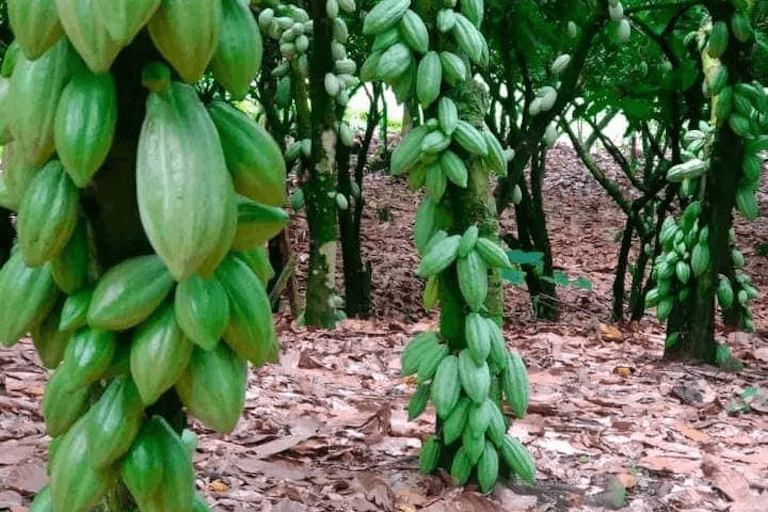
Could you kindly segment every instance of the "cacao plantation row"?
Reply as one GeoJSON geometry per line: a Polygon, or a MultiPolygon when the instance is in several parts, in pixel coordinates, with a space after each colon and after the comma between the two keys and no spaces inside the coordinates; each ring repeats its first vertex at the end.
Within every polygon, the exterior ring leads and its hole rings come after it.
{"type": "Polygon", "coordinates": [[[559,305],[542,199],[547,153],[564,133],[589,172],[626,216],[614,286],[614,320],[623,320],[627,272],[631,277],[628,306],[634,321],[651,309],[667,329],[665,356],[712,363],[716,361],[715,324],[718,307],[724,323],[747,332],[755,329],[750,303],[757,298],[733,230],[734,212],[750,222],[760,215],[757,198],[768,148],[768,7],[764,0],[669,3],[629,0],[540,2],[532,0],[258,0],[6,0],[8,37],[0,71],[0,207],[12,212],[15,234],[0,272],[0,342],[8,348],[28,335],[50,375],[41,406],[49,441],[49,481],[30,505],[33,511],[82,512],[106,503],[108,508],[159,512],[209,509],[196,487],[192,459],[198,439],[187,427],[187,414],[216,432],[233,432],[244,408],[248,366],[277,361],[279,349],[268,291],[292,271],[287,252],[266,250],[287,239],[288,176],[294,173],[299,184],[289,198],[293,210],[305,209],[311,242],[303,322],[331,329],[342,316],[335,280],[337,230],[358,241],[343,241],[347,311],[355,311],[350,283],[361,280],[360,218],[363,207],[362,173],[380,114],[372,101],[365,134],[358,137],[348,114],[357,91],[373,89],[376,101],[385,87],[404,108],[404,131],[389,157],[389,173],[421,195],[413,228],[424,311],[439,309],[439,328],[417,334],[401,352],[402,374],[415,376],[416,387],[408,405],[409,421],[433,406],[437,425],[420,450],[419,469],[425,474],[444,469],[458,486],[471,482],[487,493],[503,478],[535,482],[535,462],[521,441],[508,433],[511,419],[525,416],[530,396],[525,362],[503,337],[504,272],[520,266],[538,318],[557,318],[559,305]],[[598,142],[619,167],[632,190],[627,191],[598,166],[591,150],[598,142]],[[634,145],[628,153],[606,131],[607,124],[619,113],[626,122],[623,137],[634,145]],[[514,207],[515,233],[500,233],[499,216],[514,207]],[[542,267],[509,259],[520,252],[542,254],[542,267]],[[588,137],[575,132],[576,122],[592,127],[588,137]],[[352,152],[357,152],[355,175],[350,175],[352,152]]]}

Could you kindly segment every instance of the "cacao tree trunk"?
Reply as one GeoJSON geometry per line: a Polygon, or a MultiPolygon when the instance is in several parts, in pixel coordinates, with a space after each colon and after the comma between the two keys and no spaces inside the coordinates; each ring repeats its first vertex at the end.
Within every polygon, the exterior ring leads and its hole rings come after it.
{"type": "Polygon", "coordinates": [[[351,149],[340,144],[339,149],[338,182],[339,192],[349,199],[349,207],[345,210],[339,209],[339,222],[344,272],[345,300],[345,312],[348,317],[369,318],[371,311],[371,288],[372,270],[369,264],[363,262],[361,247],[361,225],[362,213],[365,203],[362,192],[363,172],[371,142],[380,118],[378,106],[381,88],[374,88],[368,115],[366,129],[358,151],[354,169],[350,169],[350,157],[351,149]],[[353,193],[353,182],[355,187],[357,193],[353,193]]]}
{"type": "Polygon", "coordinates": [[[331,329],[335,326],[337,315],[334,299],[337,238],[336,202],[334,194],[336,183],[335,178],[337,135],[334,129],[335,113],[333,101],[326,92],[323,81],[326,73],[334,71],[331,57],[332,21],[326,14],[324,0],[310,0],[309,5],[311,15],[314,21],[314,35],[310,65],[310,96],[312,105],[311,122],[312,157],[307,182],[304,187],[307,217],[310,237],[310,256],[307,280],[306,305],[304,319],[306,324],[331,329]]]}
{"type": "Polygon", "coordinates": [[[556,320],[559,315],[556,287],[555,283],[546,279],[541,279],[542,275],[552,278],[554,269],[551,246],[547,230],[545,214],[543,208],[543,180],[546,168],[546,150],[542,150],[532,158],[531,181],[531,192],[530,199],[526,201],[527,191],[522,186],[523,194],[523,202],[515,208],[519,232],[527,234],[524,245],[528,245],[527,251],[541,252],[543,265],[541,277],[531,268],[526,274],[526,280],[535,317],[541,319],[556,320]],[[520,219],[524,219],[521,227],[520,219]]]}

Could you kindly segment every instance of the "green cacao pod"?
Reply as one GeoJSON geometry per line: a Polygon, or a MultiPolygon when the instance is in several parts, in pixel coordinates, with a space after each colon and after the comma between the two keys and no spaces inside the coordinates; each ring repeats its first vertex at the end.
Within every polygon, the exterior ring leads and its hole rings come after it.
{"type": "Polygon", "coordinates": [[[12,142],[14,138],[11,132],[12,117],[14,112],[10,107],[11,92],[10,79],[6,78],[0,78],[0,145],[4,146],[12,142]]]}
{"type": "Polygon", "coordinates": [[[55,369],[64,357],[64,353],[72,336],[72,331],[60,331],[58,327],[64,302],[63,297],[60,297],[52,311],[40,323],[29,330],[36,350],[45,368],[50,369],[55,369]]]}
{"type": "Polygon", "coordinates": [[[9,23],[18,43],[26,58],[34,61],[41,56],[65,34],[61,25],[55,2],[54,0],[8,0],[7,5],[9,23]]]}
{"type": "Polygon", "coordinates": [[[723,21],[716,21],[713,25],[710,31],[707,52],[709,56],[715,59],[719,59],[724,53],[727,47],[729,35],[728,25],[723,21]]]}
{"type": "Polygon", "coordinates": [[[440,201],[444,193],[447,186],[447,179],[440,164],[436,161],[429,165],[426,170],[426,179],[425,181],[427,192],[431,200],[436,203],[440,201]]]}
{"type": "Polygon", "coordinates": [[[191,362],[174,385],[184,406],[206,426],[218,432],[227,433],[234,429],[243,411],[247,379],[247,365],[245,360],[233,351],[224,343],[219,343],[213,351],[206,351],[198,347],[193,350],[191,362]]]}
{"type": "Polygon", "coordinates": [[[172,82],[164,93],[150,93],[147,103],[147,111],[140,135],[136,168],[138,206],[143,227],[153,247],[178,282],[189,277],[216,248],[224,229],[230,226],[230,218],[238,215],[235,195],[216,128],[194,89],[186,84],[172,82]]]}
{"type": "Polygon", "coordinates": [[[734,294],[732,286],[730,280],[726,276],[720,275],[718,288],[717,293],[718,302],[722,308],[728,309],[732,306],[734,298],[734,294]]]}
{"type": "Polygon", "coordinates": [[[144,407],[136,386],[129,375],[122,375],[113,379],[99,399],[92,407],[89,413],[86,429],[89,454],[91,465],[97,468],[106,468],[125,454],[129,449],[141,426],[144,407]]]}
{"type": "Polygon", "coordinates": [[[420,383],[410,398],[407,409],[408,415],[408,421],[412,421],[423,413],[427,405],[430,395],[431,385],[428,383],[420,383]]]}
{"type": "Polygon", "coordinates": [[[399,27],[395,26],[387,30],[376,35],[371,50],[372,53],[384,51],[396,43],[403,40],[402,34],[399,27]]]}
{"type": "Polygon", "coordinates": [[[452,99],[446,96],[440,98],[438,105],[438,119],[441,130],[445,133],[450,136],[452,135],[458,123],[458,111],[456,106],[452,99]]]}
{"type": "Polygon", "coordinates": [[[466,188],[468,179],[468,171],[466,165],[460,157],[450,150],[447,150],[442,153],[439,160],[443,170],[447,178],[456,185],[462,188],[466,188]]]}
{"type": "Polygon", "coordinates": [[[461,12],[475,27],[479,28],[483,20],[484,8],[484,4],[483,0],[462,0],[460,7],[461,7],[461,12]]]}
{"type": "Polygon", "coordinates": [[[488,155],[489,150],[486,140],[478,130],[471,124],[463,120],[459,120],[453,135],[453,139],[462,147],[470,153],[484,157],[488,155]]]}
{"type": "Polygon", "coordinates": [[[439,418],[444,419],[448,418],[456,406],[459,399],[461,389],[458,377],[458,358],[453,355],[448,355],[443,358],[438,367],[432,384],[431,397],[436,412],[439,418]]]}
{"type": "Polygon", "coordinates": [[[122,46],[119,42],[113,39],[102,22],[93,12],[93,0],[56,0],[60,20],[68,39],[91,71],[98,74],[106,73],[110,68],[122,46]]]}
{"type": "Polygon", "coordinates": [[[75,333],[67,346],[61,368],[62,372],[66,374],[71,387],[84,387],[101,379],[111,364],[117,348],[117,336],[114,332],[88,328],[81,329],[75,333]]]}
{"type": "Polygon", "coordinates": [[[289,223],[289,217],[286,211],[280,208],[258,203],[238,194],[237,201],[238,218],[236,233],[231,247],[235,250],[248,250],[262,246],[281,231],[289,223]]]}
{"type": "Polygon", "coordinates": [[[488,266],[498,268],[507,268],[511,266],[508,255],[504,251],[498,244],[487,238],[483,237],[479,237],[475,245],[475,249],[488,266]]]}
{"type": "Polygon", "coordinates": [[[428,277],[439,273],[446,269],[456,258],[461,237],[461,235],[454,235],[446,238],[432,247],[424,256],[420,264],[417,274],[423,277],[428,277]]]}
{"type": "Polygon", "coordinates": [[[488,277],[487,266],[476,250],[472,250],[466,257],[457,259],[457,275],[461,292],[468,305],[472,311],[478,311],[483,305],[488,292],[488,277]]]}
{"type": "Polygon", "coordinates": [[[478,312],[471,312],[466,316],[465,323],[465,335],[467,343],[467,348],[477,364],[482,364],[487,358],[489,354],[491,346],[490,334],[486,320],[478,312]]]}
{"type": "Polygon", "coordinates": [[[214,78],[225,87],[236,100],[244,98],[252,82],[256,77],[260,68],[263,50],[260,32],[256,21],[247,3],[241,0],[223,0],[222,5],[223,18],[216,50],[213,56],[210,65],[214,78]]]}
{"type": "Polygon", "coordinates": [[[263,285],[266,287],[270,280],[275,276],[275,272],[269,260],[266,245],[258,248],[247,251],[243,251],[233,252],[234,255],[246,263],[246,264],[257,276],[263,285]]]}
{"type": "Polygon", "coordinates": [[[200,79],[216,51],[219,34],[222,24],[222,0],[199,0],[193,10],[185,0],[163,0],[155,13],[150,19],[147,26],[153,42],[163,56],[176,70],[185,82],[194,83],[200,79]]]}
{"type": "Polygon", "coordinates": [[[651,308],[656,307],[661,297],[658,288],[654,288],[649,290],[645,297],[645,308],[651,308]]]}
{"type": "Polygon", "coordinates": [[[136,257],[126,260],[109,270],[98,282],[91,298],[88,311],[88,323],[91,327],[108,330],[124,330],[139,324],[148,317],[160,304],[172,289],[174,284],[173,278],[157,255],[136,257]]]}
{"type": "Polygon", "coordinates": [[[489,367],[485,361],[481,365],[477,365],[468,350],[465,349],[460,352],[458,360],[458,366],[459,380],[463,389],[469,398],[476,404],[480,404],[488,397],[491,381],[489,367]]]}
{"type": "Polygon", "coordinates": [[[451,444],[460,437],[465,429],[468,419],[469,410],[472,405],[472,401],[467,396],[461,396],[455,406],[443,424],[443,440],[446,445],[451,444]]]}
{"type": "Polygon", "coordinates": [[[422,355],[417,372],[417,382],[422,383],[433,379],[439,366],[442,361],[448,354],[449,350],[446,344],[442,343],[438,343],[427,347],[422,355]]]}
{"type": "Polygon", "coordinates": [[[495,445],[500,446],[503,441],[504,435],[506,434],[507,426],[504,416],[499,407],[494,401],[489,399],[486,403],[489,404],[488,407],[490,411],[490,420],[487,431],[488,436],[495,445]]]}
{"type": "Polygon", "coordinates": [[[467,425],[462,435],[462,447],[471,465],[476,465],[482,455],[485,446],[486,438],[483,432],[479,435],[477,435],[471,430],[468,419],[467,425]]]}
{"type": "Polygon", "coordinates": [[[419,466],[419,471],[423,474],[430,474],[435,470],[439,461],[441,452],[441,443],[436,437],[430,436],[423,445],[420,453],[419,466]]]}
{"type": "Polygon", "coordinates": [[[160,5],[161,0],[93,0],[92,7],[94,14],[106,29],[110,37],[123,47],[131,42],[138,33],[146,24],[160,5]]]}
{"type": "Polygon", "coordinates": [[[151,405],[166,391],[171,388],[181,375],[191,358],[194,345],[183,333],[177,323],[172,304],[167,304],[157,309],[136,331],[131,339],[130,364],[131,374],[144,404],[151,405]]]}
{"type": "Polygon", "coordinates": [[[499,464],[498,452],[490,441],[486,441],[484,450],[477,464],[477,476],[481,492],[486,493],[491,491],[494,487],[498,478],[499,464]]]}
{"type": "Polygon", "coordinates": [[[7,47],[3,59],[2,64],[0,67],[0,77],[7,79],[10,79],[21,51],[19,43],[14,38],[7,47]]]}
{"type": "Polygon", "coordinates": [[[482,404],[476,405],[472,405],[469,410],[468,419],[466,430],[470,432],[475,437],[483,437],[490,424],[492,413],[490,406],[493,402],[489,399],[486,399],[482,404]]]}
{"type": "Polygon", "coordinates": [[[417,372],[424,354],[430,347],[440,342],[435,331],[422,331],[415,336],[405,347],[401,355],[401,376],[411,375],[417,372]]]}
{"type": "Polygon", "coordinates": [[[461,58],[457,55],[453,53],[445,51],[440,52],[440,56],[444,78],[452,87],[466,80],[468,75],[466,66],[461,58]]]}
{"type": "Polygon", "coordinates": [[[225,342],[240,355],[257,366],[269,361],[275,361],[278,353],[278,343],[272,319],[271,306],[265,289],[258,277],[243,261],[230,255],[222,263],[216,271],[216,276],[225,287],[229,300],[230,319],[223,337],[225,342]]]}
{"type": "Polygon", "coordinates": [[[226,292],[220,281],[214,275],[208,279],[203,279],[197,276],[193,276],[177,286],[175,293],[174,308],[178,324],[186,336],[194,343],[205,350],[214,350],[225,330],[229,319],[229,305],[226,292]]]}
{"type": "Polygon", "coordinates": [[[479,231],[476,225],[474,224],[467,228],[462,236],[458,250],[458,257],[461,258],[466,257],[475,247],[478,237],[479,231]]]}
{"type": "Polygon", "coordinates": [[[59,101],[54,122],[54,137],[57,154],[67,172],[78,187],[85,187],[104,162],[111,147],[116,127],[117,113],[117,100],[115,84],[112,76],[108,73],[97,75],[85,69],[83,72],[76,74],[64,89],[59,101]]]}
{"type": "Polygon", "coordinates": [[[403,15],[399,23],[399,27],[400,33],[403,39],[413,50],[423,54],[427,52],[429,44],[429,35],[426,26],[420,16],[409,8],[403,15]]]}
{"type": "Polygon", "coordinates": [[[21,201],[29,185],[42,168],[42,166],[33,165],[26,162],[23,152],[17,148],[17,143],[4,146],[4,160],[7,159],[7,165],[4,170],[2,176],[6,189],[6,207],[17,212],[21,201]]]}
{"type": "Polygon", "coordinates": [[[436,23],[438,30],[442,33],[446,33],[452,30],[455,24],[456,15],[456,11],[447,8],[445,9],[440,9],[437,14],[437,23],[436,23]]]}
{"type": "Polygon", "coordinates": [[[470,475],[473,466],[463,446],[462,446],[456,451],[451,465],[450,472],[451,478],[455,484],[460,486],[466,483],[470,475]]]}
{"type": "Polygon", "coordinates": [[[17,244],[12,248],[10,258],[0,270],[0,304],[4,304],[0,311],[0,343],[7,347],[13,346],[23,335],[43,320],[55,304],[59,293],[52,278],[49,264],[34,268],[27,267],[24,263],[22,255],[17,244]]]}
{"type": "Polygon", "coordinates": [[[668,298],[663,300],[660,300],[657,306],[657,319],[661,322],[665,321],[671,313],[674,304],[672,298],[668,298]]]}
{"type": "Polygon", "coordinates": [[[148,422],[143,424],[126,454],[120,462],[120,476],[138,504],[148,500],[155,492],[161,484],[163,479],[163,460],[160,455],[163,449],[160,438],[154,434],[152,426],[148,422]]]}
{"type": "Polygon", "coordinates": [[[50,485],[46,485],[39,490],[30,504],[29,508],[29,512],[53,512],[52,503],[52,496],[50,488],[50,485]]]}
{"type": "Polygon", "coordinates": [[[162,480],[156,491],[148,498],[137,503],[141,511],[156,512],[187,512],[191,509],[195,493],[194,470],[191,457],[179,435],[175,433],[163,418],[155,415],[150,421],[149,427],[153,430],[153,435],[158,438],[158,443],[162,448],[158,455],[162,458],[163,464],[162,480]]]}
{"type": "Polygon", "coordinates": [[[11,132],[15,140],[15,151],[22,153],[24,161],[29,165],[43,166],[55,152],[54,135],[54,120],[58,103],[61,93],[70,77],[72,69],[73,53],[66,39],[63,38],[39,58],[31,62],[20,54],[11,77],[9,104],[16,107],[12,115],[11,132]]]}
{"type": "Polygon", "coordinates": [[[21,251],[28,266],[36,267],[59,256],[71,237],[77,225],[79,209],[79,194],[76,187],[58,160],[53,160],[44,167],[31,182],[24,195],[20,204],[16,227],[21,251]]]}
{"type": "Polygon", "coordinates": [[[429,51],[421,60],[419,64],[417,73],[416,90],[417,96],[423,108],[429,107],[440,95],[440,88],[442,81],[442,66],[438,52],[433,51],[429,51]]]}
{"type": "Polygon", "coordinates": [[[456,20],[452,33],[459,47],[469,58],[474,63],[480,64],[482,59],[483,43],[483,36],[473,24],[463,15],[457,13],[456,20]]]}
{"type": "Polygon", "coordinates": [[[392,153],[390,165],[390,171],[393,176],[398,176],[404,172],[409,170],[418,162],[421,152],[421,145],[424,138],[429,132],[429,127],[422,125],[413,129],[405,135],[401,141],[392,153]]]}
{"type": "Polygon", "coordinates": [[[522,480],[530,484],[535,483],[535,465],[529,452],[516,437],[506,435],[500,449],[502,457],[513,472],[522,480]]]}
{"type": "Polygon", "coordinates": [[[216,101],[208,108],[211,118],[216,126],[220,137],[227,168],[231,175],[236,191],[240,194],[258,202],[273,206],[282,207],[286,201],[285,183],[286,173],[285,163],[279,146],[267,131],[243,112],[225,103],[216,101]]]}
{"type": "Polygon", "coordinates": [[[710,260],[709,247],[705,244],[697,243],[691,253],[691,269],[695,277],[699,277],[709,268],[710,260]]]}
{"type": "Polygon", "coordinates": [[[737,190],[736,197],[736,206],[739,211],[747,220],[752,221],[757,217],[759,210],[757,202],[753,191],[747,187],[742,187],[737,190]]]}
{"type": "Polygon", "coordinates": [[[77,225],[67,244],[58,256],[51,261],[51,273],[56,284],[64,293],[73,294],[82,287],[88,277],[89,255],[90,250],[87,229],[85,220],[81,220],[77,225]]]}
{"type": "Polygon", "coordinates": [[[55,437],[66,433],[75,422],[88,411],[90,391],[89,387],[75,387],[70,386],[68,373],[58,368],[51,376],[45,388],[41,406],[43,417],[48,435],[55,437]]]}
{"type": "Polygon", "coordinates": [[[752,39],[754,32],[747,17],[742,12],[735,12],[731,19],[731,28],[735,37],[742,43],[747,43],[752,39]]]}
{"type": "Polygon", "coordinates": [[[490,361],[500,370],[506,369],[508,365],[508,352],[505,339],[500,328],[492,318],[484,318],[490,342],[489,355],[490,361]]]}
{"type": "Polygon", "coordinates": [[[116,473],[111,468],[103,471],[95,468],[91,465],[88,451],[87,426],[88,422],[86,415],[76,422],[62,440],[57,450],[57,455],[53,463],[51,471],[51,487],[53,510],[64,512],[85,512],[96,506],[103,495],[112,488],[116,481],[116,473]]]}
{"type": "Polygon", "coordinates": [[[527,373],[524,362],[521,357],[517,352],[509,352],[507,356],[507,366],[501,375],[501,384],[508,403],[517,418],[523,418],[526,414],[530,393],[527,373]]]}
{"type": "Polygon", "coordinates": [[[87,313],[93,292],[93,288],[89,286],[78,291],[67,297],[63,305],[58,326],[59,331],[70,331],[87,325],[87,313]]]}
{"type": "Polygon", "coordinates": [[[451,142],[451,138],[440,129],[436,129],[426,135],[422,141],[421,147],[422,155],[422,159],[428,158],[428,160],[432,160],[438,154],[446,150],[451,142]]]}
{"type": "Polygon", "coordinates": [[[373,35],[381,33],[393,26],[401,19],[411,4],[411,0],[382,0],[373,7],[364,19],[363,30],[363,35],[373,35]]]}
{"type": "Polygon", "coordinates": [[[689,281],[690,277],[690,266],[686,262],[681,260],[677,262],[676,267],[676,274],[677,278],[681,283],[685,284],[689,281]]]}
{"type": "Polygon", "coordinates": [[[377,73],[377,77],[385,81],[390,81],[404,74],[413,63],[413,57],[411,51],[406,44],[402,42],[398,42],[393,45],[383,52],[378,62],[377,73]]]}

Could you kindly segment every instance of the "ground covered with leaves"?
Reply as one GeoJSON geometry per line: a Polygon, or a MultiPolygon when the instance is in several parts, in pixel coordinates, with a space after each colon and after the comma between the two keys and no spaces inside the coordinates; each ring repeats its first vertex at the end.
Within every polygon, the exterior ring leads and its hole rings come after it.
{"type": "MultiPolygon", "coordinates": [[[[547,212],[556,268],[570,277],[586,276],[593,289],[570,287],[559,289],[562,313],[558,322],[534,322],[525,289],[507,286],[505,334],[510,347],[520,352],[528,365],[532,399],[527,418],[513,423],[510,431],[528,447],[536,460],[538,481],[533,487],[505,481],[485,497],[474,488],[456,489],[445,474],[424,477],[417,472],[419,445],[435,424],[431,410],[414,422],[407,422],[405,407],[415,383],[399,376],[399,353],[417,331],[435,327],[436,315],[425,314],[420,304],[422,282],[414,275],[418,260],[410,236],[417,198],[401,182],[376,173],[366,177],[364,194],[367,202],[363,230],[364,259],[373,267],[373,319],[344,321],[333,333],[299,327],[284,307],[276,318],[283,351],[279,363],[251,370],[245,414],[233,434],[220,435],[193,424],[201,439],[195,458],[199,487],[215,511],[313,512],[318,511],[484,512],[629,510],[634,511],[765,511],[768,498],[768,304],[766,293],[768,259],[759,250],[768,239],[768,218],[764,214],[750,225],[737,221],[737,242],[747,258],[747,271],[762,293],[754,305],[757,334],[719,333],[744,366],[744,370],[662,363],[664,331],[649,315],[638,324],[610,324],[610,296],[622,217],[599,187],[588,178],[570,148],[558,147],[551,152],[545,188],[547,212]]],[[[26,512],[32,494],[44,484],[47,439],[39,408],[47,375],[28,340],[9,350],[0,350],[0,511],[26,512]]],[[[295,214],[291,237],[299,259],[299,279],[306,268],[307,225],[295,214]]],[[[502,227],[514,232],[514,219],[505,214],[502,227]]]]}

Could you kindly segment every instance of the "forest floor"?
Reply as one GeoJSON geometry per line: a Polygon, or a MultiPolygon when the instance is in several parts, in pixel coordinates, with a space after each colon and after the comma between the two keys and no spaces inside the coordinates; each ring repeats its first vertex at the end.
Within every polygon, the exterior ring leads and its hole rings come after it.
{"type": "MultiPolygon", "coordinates": [[[[562,316],[557,322],[534,321],[525,289],[507,286],[505,333],[509,347],[523,355],[529,370],[531,401],[526,418],[514,422],[509,431],[529,448],[537,464],[537,482],[533,487],[505,481],[487,496],[473,488],[456,489],[445,474],[424,477],[417,472],[419,445],[435,423],[430,409],[414,422],[407,422],[405,407],[415,385],[399,376],[401,349],[416,332],[435,327],[437,316],[421,309],[422,281],[415,276],[418,259],[410,237],[418,196],[409,192],[402,181],[376,174],[367,175],[364,188],[363,257],[373,268],[373,318],[346,320],[331,332],[299,327],[284,306],[276,318],[282,349],[279,363],[251,370],[244,417],[231,435],[217,434],[194,422],[200,441],[195,458],[198,488],[216,511],[312,512],[319,511],[443,512],[592,511],[602,510],[759,512],[768,510],[768,296],[768,258],[758,255],[757,247],[768,240],[767,212],[750,225],[737,221],[737,238],[754,284],[763,291],[754,305],[756,334],[727,334],[719,329],[719,337],[746,366],[743,371],[662,362],[664,330],[650,315],[634,324],[610,324],[611,288],[623,216],[586,172],[568,147],[557,146],[550,154],[545,189],[545,203],[556,268],[573,278],[583,275],[593,283],[591,291],[572,287],[558,289],[562,316]]],[[[30,497],[44,484],[47,440],[39,406],[47,375],[27,340],[0,352],[0,511],[26,512],[30,497]]],[[[306,274],[307,226],[298,214],[292,227],[293,246],[299,256],[298,278],[306,274]]],[[[514,220],[505,213],[502,228],[514,232],[514,220]]],[[[618,177],[607,159],[599,159],[610,176],[618,177]]],[[[763,209],[768,200],[761,192],[763,209]]]]}

